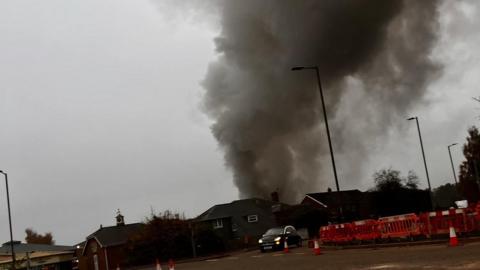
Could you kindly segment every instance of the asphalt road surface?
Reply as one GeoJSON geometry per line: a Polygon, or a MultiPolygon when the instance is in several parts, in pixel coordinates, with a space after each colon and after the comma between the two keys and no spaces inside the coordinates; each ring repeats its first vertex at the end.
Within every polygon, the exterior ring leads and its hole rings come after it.
{"type": "MultiPolygon", "coordinates": [[[[221,258],[195,262],[177,264],[175,269],[179,270],[190,269],[203,270],[220,269],[259,270],[296,269],[300,270],[313,269],[353,269],[357,270],[364,269],[480,269],[480,243],[476,242],[456,247],[450,247],[446,245],[437,245],[402,247],[393,247],[374,249],[326,250],[320,256],[314,256],[312,250],[304,247],[291,249],[290,253],[276,252],[261,253],[257,251],[238,253],[221,258]]],[[[165,265],[161,269],[168,269],[165,265]]]]}

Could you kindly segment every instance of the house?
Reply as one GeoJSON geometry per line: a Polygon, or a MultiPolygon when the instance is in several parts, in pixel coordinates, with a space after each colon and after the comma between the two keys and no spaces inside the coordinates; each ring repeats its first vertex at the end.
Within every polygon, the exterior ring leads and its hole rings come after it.
{"type": "Polygon", "coordinates": [[[274,212],[280,209],[282,204],[277,202],[256,198],[237,200],[230,203],[215,205],[200,215],[195,219],[196,223],[206,224],[214,229],[217,235],[221,237],[229,248],[235,245],[248,245],[257,244],[257,240],[269,229],[278,225],[276,219],[274,212]]]}
{"type": "Polygon", "coordinates": [[[324,225],[328,223],[328,213],[326,208],[308,204],[297,204],[299,205],[294,205],[283,207],[282,206],[282,210],[275,213],[279,225],[293,225],[304,238],[312,238],[318,236],[319,228],[324,225]]]}
{"type": "Polygon", "coordinates": [[[364,193],[359,190],[349,190],[334,192],[329,190],[329,192],[313,193],[306,194],[301,203],[303,205],[309,205],[318,209],[322,209],[326,210],[330,221],[339,222],[356,220],[368,218],[370,213],[371,203],[364,193]]]}
{"type": "Polygon", "coordinates": [[[102,227],[88,236],[83,244],[78,246],[77,254],[79,261],[79,270],[113,270],[124,265],[126,256],[125,249],[129,237],[138,232],[145,226],[143,223],[139,223],[125,224],[123,214],[122,216],[119,210],[116,217],[116,226],[102,227]]]}
{"type": "MultiPolygon", "coordinates": [[[[74,258],[75,248],[72,246],[48,245],[44,244],[34,244],[22,243],[19,241],[14,241],[15,261],[15,269],[48,270],[71,270],[74,264],[74,258]]],[[[9,241],[0,247],[0,269],[11,269],[11,265],[12,261],[11,256],[11,246],[9,241]]]]}
{"type": "Polygon", "coordinates": [[[319,193],[307,193],[301,203],[303,205],[309,205],[317,208],[326,210],[328,214],[328,221],[336,223],[373,218],[409,213],[417,213],[431,210],[431,204],[429,192],[425,190],[409,189],[402,189],[387,191],[372,191],[362,192],[358,190],[348,190],[336,192],[332,191],[319,193]]]}

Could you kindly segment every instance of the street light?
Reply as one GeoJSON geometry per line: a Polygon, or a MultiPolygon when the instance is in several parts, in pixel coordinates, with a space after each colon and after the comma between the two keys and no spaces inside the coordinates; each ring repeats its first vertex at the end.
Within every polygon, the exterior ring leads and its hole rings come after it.
{"type": "Polygon", "coordinates": [[[432,208],[434,208],[433,199],[431,193],[431,186],[428,172],[425,154],[424,151],[422,139],[421,134],[418,117],[416,115],[415,117],[411,117],[406,120],[416,120],[416,123],[419,136],[420,143],[425,169],[427,180],[429,193],[430,199],[432,206],[432,208]]]}
{"type": "Polygon", "coordinates": [[[12,257],[12,269],[15,269],[15,257],[14,246],[12,228],[11,212],[10,207],[9,192],[8,183],[8,178],[7,173],[6,173],[1,170],[0,169],[0,174],[3,174],[5,178],[6,190],[7,198],[8,216],[9,220],[10,236],[10,242],[12,257]]]}
{"type": "Polygon", "coordinates": [[[451,163],[452,170],[454,178],[455,184],[456,186],[457,184],[457,179],[454,166],[452,157],[450,148],[453,146],[457,145],[457,143],[452,143],[454,144],[451,144],[447,146],[448,150],[451,163]]]}
{"type": "Polygon", "coordinates": [[[318,66],[302,67],[304,66],[299,66],[291,68],[292,71],[299,71],[307,69],[314,70],[316,71],[318,86],[320,94],[323,112],[324,118],[327,134],[328,141],[331,158],[335,181],[337,192],[339,192],[340,191],[339,186],[334,156],[332,146],[330,134],[327,117],[323,93],[318,66]]]}

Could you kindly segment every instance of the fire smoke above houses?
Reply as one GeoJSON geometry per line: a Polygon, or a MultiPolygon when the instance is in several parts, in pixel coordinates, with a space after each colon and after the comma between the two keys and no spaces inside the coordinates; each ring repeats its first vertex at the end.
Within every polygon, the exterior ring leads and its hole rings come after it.
{"type": "MultiPolygon", "coordinates": [[[[340,153],[351,152],[344,161],[349,165],[338,169],[345,175],[361,168],[361,162],[357,157],[367,157],[366,140],[382,138],[394,120],[401,116],[424,96],[426,87],[442,68],[430,58],[430,53],[437,36],[438,0],[409,1],[395,0],[277,1],[276,0],[219,1],[221,31],[215,42],[220,57],[210,65],[203,85],[206,90],[204,98],[205,111],[214,121],[212,132],[224,152],[226,166],[232,169],[235,183],[242,198],[255,196],[267,198],[272,191],[279,190],[283,201],[292,202],[307,191],[333,186],[326,139],[315,74],[307,72],[292,73],[291,67],[301,65],[319,67],[325,90],[327,110],[334,124],[332,131],[335,150],[340,153]],[[361,105],[348,103],[348,94],[361,92],[361,105]]],[[[340,189],[344,180],[340,178],[340,189]]]]}

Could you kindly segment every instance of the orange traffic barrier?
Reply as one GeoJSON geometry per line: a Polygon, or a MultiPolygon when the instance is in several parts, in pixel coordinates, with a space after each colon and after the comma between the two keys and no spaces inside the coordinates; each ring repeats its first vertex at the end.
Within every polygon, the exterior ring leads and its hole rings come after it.
{"type": "Polygon", "coordinates": [[[366,220],[356,221],[352,223],[353,227],[353,237],[355,240],[362,241],[372,241],[377,239],[380,238],[380,232],[378,228],[378,224],[377,220],[370,219],[366,220]]]}
{"type": "Polygon", "coordinates": [[[410,213],[411,214],[406,214],[394,216],[378,218],[380,219],[378,221],[380,233],[382,238],[405,238],[420,235],[421,233],[421,229],[419,225],[419,219],[416,214],[410,213]]]}
{"type": "Polygon", "coordinates": [[[450,227],[454,227],[456,232],[463,233],[471,232],[475,230],[475,223],[474,214],[469,212],[467,209],[451,209],[447,210],[426,213],[422,213],[420,216],[421,223],[424,224],[423,233],[428,236],[433,235],[450,234],[450,227]]]}

